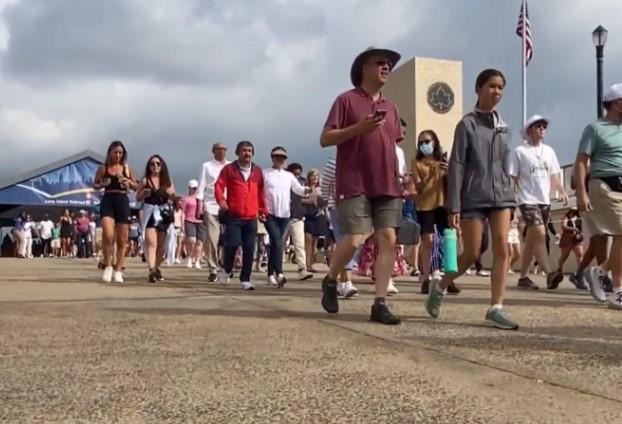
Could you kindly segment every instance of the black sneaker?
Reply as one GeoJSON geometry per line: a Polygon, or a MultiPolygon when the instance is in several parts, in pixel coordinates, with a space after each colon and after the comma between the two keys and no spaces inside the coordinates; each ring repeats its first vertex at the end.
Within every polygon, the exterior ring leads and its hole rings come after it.
{"type": "Polygon", "coordinates": [[[374,304],[371,308],[371,312],[370,321],[379,323],[387,325],[397,325],[401,323],[401,319],[393,314],[385,304],[374,304]]]}
{"type": "Polygon", "coordinates": [[[160,269],[158,268],[157,267],[155,271],[156,275],[156,280],[159,281],[164,281],[164,278],[162,274],[160,269]]]}
{"type": "Polygon", "coordinates": [[[552,290],[557,289],[559,285],[563,279],[563,273],[559,271],[555,271],[550,273],[547,275],[547,288],[548,290],[552,290]]]}
{"type": "Polygon", "coordinates": [[[148,281],[150,283],[156,283],[157,281],[157,274],[155,270],[153,270],[149,272],[148,281]]]}
{"type": "Polygon", "coordinates": [[[460,294],[461,290],[456,286],[454,282],[450,282],[447,288],[447,293],[452,295],[456,295],[460,294]]]}
{"type": "Polygon", "coordinates": [[[331,313],[337,313],[339,309],[337,289],[338,282],[336,280],[330,279],[328,275],[322,280],[322,297],[321,302],[322,306],[326,312],[331,313]]]}
{"type": "Polygon", "coordinates": [[[523,277],[518,280],[517,287],[522,289],[537,290],[540,288],[528,277],[523,277]]]}
{"type": "Polygon", "coordinates": [[[213,272],[211,272],[208,277],[208,282],[215,282],[217,278],[217,273],[213,272]]]}
{"type": "Polygon", "coordinates": [[[421,294],[429,294],[430,279],[426,279],[421,285],[421,294]]]}

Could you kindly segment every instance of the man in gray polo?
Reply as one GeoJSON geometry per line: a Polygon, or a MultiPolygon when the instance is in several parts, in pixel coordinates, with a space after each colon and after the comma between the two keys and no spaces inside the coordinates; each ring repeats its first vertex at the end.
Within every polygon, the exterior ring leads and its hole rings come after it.
{"type": "Polygon", "coordinates": [[[339,95],[333,104],[319,141],[322,147],[337,146],[336,175],[336,197],[340,228],[344,236],[333,253],[328,274],[322,282],[322,306],[328,313],[337,313],[339,308],[337,297],[338,277],[363,240],[373,232],[378,245],[378,253],[376,261],[376,297],[371,310],[371,321],[389,325],[400,324],[400,319],[391,313],[385,302],[387,290],[393,267],[396,245],[396,228],[401,224],[402,195],[395,144],[402,136],[399,113],[395,104],[383,96],[381,89],[387,81],[391,71],[402,56],[392,50],[371,48],[357,55],[352,65],[350,76],[355,88],[339,95]]]}

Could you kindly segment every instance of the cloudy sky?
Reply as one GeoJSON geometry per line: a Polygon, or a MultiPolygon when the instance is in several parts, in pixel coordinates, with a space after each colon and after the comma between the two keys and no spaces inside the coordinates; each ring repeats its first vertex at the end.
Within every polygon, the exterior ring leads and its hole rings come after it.
{"type": "MultiPolygon", "coordinates": [[[[279,144],[287,147],[291,158],[310,166],[320,166],[332,152],[318,148],[318,135],[334,95],[349,88],[348,71],[354,55],[370,45],[392,47],[407,57],[422,56],[464,61],[465,110],[474,102],[471,88],[476,74],[485,67],[498,67],[507,74],[508,84],[500,112],[515,130],[520,122],[520,39],[514,34],[521,0],[244,0],[0,0],[0,179],[89,148],[103,154],[110,140],[123,139],[128,146],[133,167],[142,168],[149,153],[163,154],[180,186],[197,173],[201,163],[210,158],[210,145],[219,140],[231,147],[242,138],[256,142],[259,163],[265,163],[270,147],[279,144]]],[[[591,32],[599,23],[611,30],[605,52],[605,85],[622,80],[622,35],[616,32],[622,11],[621,0],[530,0],[529,7],[535,46],[534,58],[529,68],[529,112],[548,115],[553,119],[548,141],[555,147],[562,163],[571,162],[582,126],[595,117],[595,63],[591,32]]]]}

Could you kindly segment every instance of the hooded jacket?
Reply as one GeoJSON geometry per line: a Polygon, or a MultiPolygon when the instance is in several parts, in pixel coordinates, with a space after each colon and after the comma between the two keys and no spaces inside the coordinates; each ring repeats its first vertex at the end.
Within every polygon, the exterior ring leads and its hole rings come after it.
{"type": "Polygon", "coordinates": [[[486,113],[475,110],[463,117],[456,127],[452,152],[449,162],[447,208],[450,213],[460,213],[461,211],[486,208],[501,208],[512,207],[516,206],[513,184],[508,171],[508,165],[510,150],[508,143],[510,136],[509,129],[496,112],[486,113]]]}

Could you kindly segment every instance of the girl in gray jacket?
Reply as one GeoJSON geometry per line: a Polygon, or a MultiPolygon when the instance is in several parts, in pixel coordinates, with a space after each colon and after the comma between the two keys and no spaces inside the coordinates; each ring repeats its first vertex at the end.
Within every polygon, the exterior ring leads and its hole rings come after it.
{"type": "Polygon", "coordinates": [[[434,318],[438,317],[447,288],[454,280],[464,274],[479,256],[484,223],[487,219],[490,224],[493,258],[493,267],[491,277],[491,305],[486,314],[486,320],[490,321],[498,328],[509,330],[518,329],[518,325],[507,317],[502,307],[503,298],[509,264],[508,237],[511,212],[515,206],[514,192],[511,179],[507,169],[507,163],[510,150],[508,143],[510,136],[507,126],[495,109],[502,97],[506,81],[504,76],[499,70],[489,69],[480,73],[476,81],[477,103],[474,110],[463,117],[456,127],[452,152],[449,163],[448,178],[447,208],[449,213],[449,225],[459,231],[463,248],[458,260],[458,273],[445,275],[442,280],[437,278],[432,281],[426,305],[427,312],[434,318]]]}

